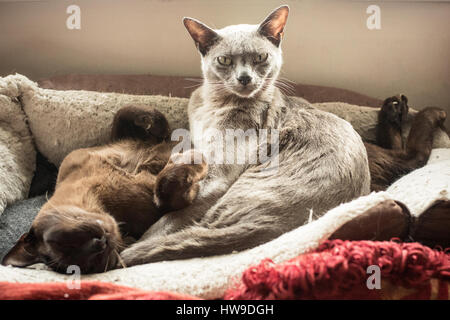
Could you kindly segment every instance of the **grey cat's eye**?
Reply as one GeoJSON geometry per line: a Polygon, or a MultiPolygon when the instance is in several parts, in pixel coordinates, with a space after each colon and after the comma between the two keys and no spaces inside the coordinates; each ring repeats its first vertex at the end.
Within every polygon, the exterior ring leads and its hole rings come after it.
{"type": "Polygon", "coordinates": [[[261,63],[266,61],[268,57],[268,53],[261,53],[263,54],[259,54],[255,56],[254,61],[255,64],[261,63]]]}
{"type": "Polygon", "coordinates": [[[231,65],[232,61],[231,58],[224,56],[219,56],[217,59],[218,63],[222,65],[227,66],[231,65]]]}

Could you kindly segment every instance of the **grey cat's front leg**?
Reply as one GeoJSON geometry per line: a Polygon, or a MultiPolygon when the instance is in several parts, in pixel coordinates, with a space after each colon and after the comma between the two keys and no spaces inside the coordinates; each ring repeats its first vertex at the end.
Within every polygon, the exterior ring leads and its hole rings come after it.
{"type": "Polygon", "coordinates": [[[248,243],[252,243],[257,239],[264,238],[271,234],[271,238],[275,238],[279,234],[274,234],[272,229],[268,224],[265,228],[261,227],[249,230],[238,225],[222,228],[212,229],[200,226],[193,226],[182,231],[159,238],[153,238],[146,242],[140,242],[122,252],[121,256],[126,266],[130,266],[147,263],[182,259],[231,253],[235,250],[239,251],[244,250],[248,243]],[[242,244],[246,244],[243,248],[242,244]]]}

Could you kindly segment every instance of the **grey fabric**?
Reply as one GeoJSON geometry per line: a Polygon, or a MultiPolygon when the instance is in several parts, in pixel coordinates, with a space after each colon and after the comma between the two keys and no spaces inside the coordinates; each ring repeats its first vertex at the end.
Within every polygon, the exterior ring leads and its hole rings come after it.
{"type": "Polygon", "coordinates": [[[0,217],[0,261],[14,245],[21,235],[28,232],[34,218],[47,199],[44,195],[37,197],[20,201],[6,208],[6,209],[0,217]]]}

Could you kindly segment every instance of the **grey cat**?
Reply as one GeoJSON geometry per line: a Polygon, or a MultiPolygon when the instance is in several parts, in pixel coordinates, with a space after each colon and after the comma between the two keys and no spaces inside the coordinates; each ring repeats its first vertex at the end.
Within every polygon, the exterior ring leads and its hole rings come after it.
{"type": "Polygon", "coordinates": [[[200,52],[204,82],[191,96],[188,110],[191,135],[195,148],[207,153],[214,147],[214,142],[201,140],[205,130],[214,129],[224,132],[228,129],[254,130],[258,133],[262,129],[278,130],[278,167],[274,170],[266,170],[269,165],[267,161],[254,164],[211,164],[206,179],[201,182],[199,195],[191,206],[164,216],[148,230],[138,242],[123,251],[121,255],[127,266],[152,262],[231,253],[253,247],[273,239],[307,222],[312,209],[315,218],[340,204],[369,193],[370,177],[366,150],[360,137],[349,123],[332,114],[314,109],[306,100],[285,96],[279,89],[276,82],[282,63],[282,54],[280,46],[289,11],[286,5],[275,10],[259,25],[234,25],[216,31],[194,19],[185,18],[184,23],[200,52]]]}

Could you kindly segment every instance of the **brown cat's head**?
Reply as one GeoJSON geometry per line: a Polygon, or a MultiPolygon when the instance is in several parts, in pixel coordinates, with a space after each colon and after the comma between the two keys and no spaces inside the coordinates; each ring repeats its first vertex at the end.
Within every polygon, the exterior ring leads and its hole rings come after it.
{"type": "Polygon", "coordinates": [[[74,265],[80,268],[81,273],[98,273],[114,268],[118,261],[118,253],[120,249],[122,240],[116,221],[108,215],[97,213],[91,213],[77,207],[69,206],[50,207],[45,206],[35,219],[29,232],[23,235],[17,243],[3,259],[2,264],[22,267],[41,262],[49,266],[57,272],[66,273],[69,266],[74,265]]]}

